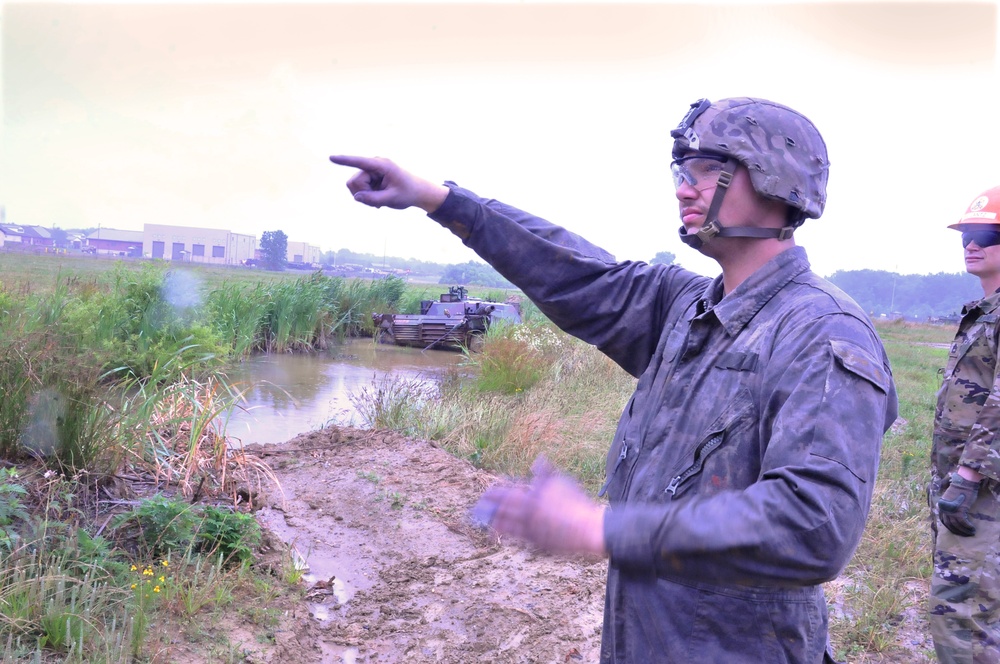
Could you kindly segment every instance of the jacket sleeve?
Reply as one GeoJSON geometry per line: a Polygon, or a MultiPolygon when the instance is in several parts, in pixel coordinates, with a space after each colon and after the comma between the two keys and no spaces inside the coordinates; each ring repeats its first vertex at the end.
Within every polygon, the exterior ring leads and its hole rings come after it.
{"type": "MultiPolygon", "coordinates": [[[[973,469],[993,480],[1000,480],[1000,362],[993,358],[996,366],[992,383],[963,448],[959,464],[973,469]]],[[[996,335],[999,327],[994,327],[989,333],[996,335]]],[[[990,348],[997,348],[995,339],[990,348]]]]}
{"type": "Polygon", "coordinates": [[[453,232],[469,247],[530,298],[549,319],[566,332],[596,346],[633,376],[640,375],[652,357],[670,305],[680,293],[705,289],[711,280],[674,266],[651,266],[641,262],[616,262],[612,255],[570,231],[500,202],[482,198],[449,182],[450,193],[440,208],[429,216],[453,232]]]}
{"type": "Polygon", "coordinates": [[[873,331],[849,314],[827,315],[778,340],[762,377],[763,383],[760,424],[762,462],[757,481],[742,490],[729,490],[667,503],[628,503],[606,512],[605,537],[612,561],[621,567],[668,577],[746,585],[814,585],[834,578],[848,562],[860,540],[871,501],[882,437],[896,416],[896,396],[887,359],[873,331]]]}

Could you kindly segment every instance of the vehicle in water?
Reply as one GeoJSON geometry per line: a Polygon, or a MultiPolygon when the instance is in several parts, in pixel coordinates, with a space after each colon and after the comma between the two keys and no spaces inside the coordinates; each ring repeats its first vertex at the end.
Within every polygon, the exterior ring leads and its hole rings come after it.
{"type": "Polygon", "coordinates": [[[467,350],[478,353],[482,348],[486,332],[492,322],[496,320],[505,320],[514,323],[522,323],[520,305],[515,302],[492,302],[469,297],[465,287],[453,286],[436,301],[428,300],[421,301],[420,314],[386,314],[372,313],[376,340],[385,343],[429,349],[467,350]]]}

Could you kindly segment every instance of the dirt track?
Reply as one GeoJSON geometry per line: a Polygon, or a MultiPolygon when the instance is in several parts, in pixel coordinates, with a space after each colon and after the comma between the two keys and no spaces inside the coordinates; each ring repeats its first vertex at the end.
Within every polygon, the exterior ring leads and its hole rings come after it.
{"type": "Polygon", "coordinates": [[[424,441],[413,441],[392,433],[333,428],[301,435],[286,443],[253,449],[273,467],[284,491],[270,494],[258,514],[260,522],[302,553],[309,563],[307,606],[289,616],[275,632],[276,648],[268,659],[275,662],[431,662],[449,664],[476,662],[593,662],[598,660],[606,563],[549,558],[497,541],[470,524],[467,511],[494,478],[424,441]]]}

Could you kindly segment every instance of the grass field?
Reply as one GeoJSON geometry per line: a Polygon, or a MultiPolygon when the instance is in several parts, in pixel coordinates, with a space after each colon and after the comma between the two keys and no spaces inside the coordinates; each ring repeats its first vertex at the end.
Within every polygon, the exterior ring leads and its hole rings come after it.
{"type": "MultiPolygon", "coordinates": [[[[0,250],[0,283],[8,290],[23,293],[45,293],[53,291],[60,279],[70,279],[77,283],[95,283],[118,265],[130,266],[138,269],[144,263],[153,262],[145,259],[108,258],[76,253],[62,254],[38,254],[4,251],[0,250]]],[[[276,272],[239,266],[223,266],[192,263],[185,263],[174,266],[196,275],[198,283],[207,291],[227,282],[247,282],[293,280],[302,276],[302,272],[276,272]]]]}

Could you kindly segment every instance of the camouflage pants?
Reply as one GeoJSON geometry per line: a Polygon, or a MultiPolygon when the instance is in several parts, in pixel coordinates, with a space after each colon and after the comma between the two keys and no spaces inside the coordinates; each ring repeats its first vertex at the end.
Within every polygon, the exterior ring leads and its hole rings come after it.
{"type": "Polygon", "coordinates": [[[968,515],[978,531],[974,537],[959,537],[947,530],[938,520],[937,499],[945,487],[938,488],[934,482],[928,492],[931,506],[934,559],[934,570],[931,582],[929,609],[930,629],[938,659],[943,664],[1000,664],[1000,497],[997,483],[986,481],[968,515]]]}

